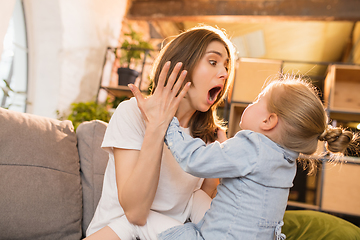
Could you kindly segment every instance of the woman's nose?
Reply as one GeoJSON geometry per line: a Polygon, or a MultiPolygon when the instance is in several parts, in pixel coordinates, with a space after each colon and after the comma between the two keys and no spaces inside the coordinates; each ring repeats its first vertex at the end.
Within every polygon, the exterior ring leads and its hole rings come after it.
{"type": "Polygon", "coordinates": [[[227,79],[229,74],[228,73],[227,69],[226,68],[222,68],[219,73],[219,78],[226,80],[227,79]]]}

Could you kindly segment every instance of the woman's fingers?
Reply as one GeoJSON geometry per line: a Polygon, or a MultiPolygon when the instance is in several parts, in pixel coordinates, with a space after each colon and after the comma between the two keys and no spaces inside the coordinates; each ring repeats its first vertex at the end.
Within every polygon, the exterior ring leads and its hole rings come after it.
{"type": "Polygon", "coordinates": [[[183,63],[177,63],[170,75],[166,82],[166,80],[170,67],[170,62],[167,62],[163,68],[160,74],[156,88],[153,95],[146,97],[144,97],[138,88],[133,84],[128,85],[133,94],[137,101],[137,104],[140,110],[145,121],[146,122],[165,124],[169,123],[177,110],[181,100],[183,99],[190,87],[190,83],[187,83],[181,91],[180,90],[184,81],[186,77],[187,71],[183,70],[179,76],[179,73],[183,63]],[[165,86],[163,85],[167,82],[165,86]]]}
{"type": "Polygon", "coordinates": [[[182,85],[182,84],[186,77],[187,71],[183,70],[179,76],[179,73],[182,67],[182,62],[178,62],[175,66],[167,80],[166,79],[170,68],[171,62],[169,61],[167,62],[166,62],[159,76],[158,84],[154,92],[154,95],[156,95],[164,100],[166,99],[171,102],[173,101],[173,100],[177,95],[182,85]],[[166,82],[166,87],[165,85],[166,82]]]}
{"type": "Polygon", "coordinates": [[[173,85],[172,94],[173,98],[174,96],[175,98],[178,93],[182,85],[184,80],[185,80],[187,73],[187,71],[185,70],[183,70],[180,75],[176,83],[174,84],[176,85],[173,85]]]}
{"type": "Polygon", "coordinates": [[[146,123],[147,122],[149,121],[149,117],[147,107],[147,101],[142,94],[138,88],[133,84],[128,84],[128,86],[132,92],[137,101],[137,104],[146,123]]]}
{"type": "Polygon", "coordinates": [[[177,101],[174,103],[178,105],[177,106],[181,103],[180,102],[186,94],[189,89],[191,85],[191,82],[187,82],[189,83],[186,83],[184,87],[181,91],[177,97],[175,101],[177,101]]]}
{"type": "Polygon", "coordinates": [[[173,87],[176,80],[178,76],[178,74],[182,66],[182,63],[180,62],[178,62],[175,66],[168,79],[167,83],[165,87],[166,88],[169,90],[171,90],[173,87]]]}
{"type": "MultiPolygon", "coordinates": [[[[159,78],[158,85],[155,90],[154,94],[157,92],[164,92],[162,91],[165,87],[171,94],[167,93],[166,95],[173,98],[177,95],[187,74],[187,71],[185,70],[182,71],[178,79],[177,78],[179,72],[182,66],[181,62],[177,63],[169,77],[167,84],[164,86],[166,79],[166,77],[170,67],[170,61],[168,61],[164,66],[160,74],[159,78]]],[[[144,101],[144,97],[141,93],[139,89],[133,84],[129,84],[128,86],[132,92],[134,96],[140,104],[144,101]]],[[[184,97],[188,89],[184,87],[182,91],[182,98],[184,97]]],[[[187,86],[190,87],[190,85],[187,86]]]]}
{"type": "Polygon", "coordinates": [[[164,87],[167,75],[170,68],[170,66],[171,62],[169,61],[165,63],[164,66],[161,71],[159,77],[158,83],[156,88],[154,94],[157,92],[161,91],[164,87]]]}
{"type": "Polygon", "coordinates": [[[128,86],[132,92],[138,103],[139,104],[141,105],[144,100],[144,96],[143,96],[138,88],[133,84],[128,84],[128,86]]]}

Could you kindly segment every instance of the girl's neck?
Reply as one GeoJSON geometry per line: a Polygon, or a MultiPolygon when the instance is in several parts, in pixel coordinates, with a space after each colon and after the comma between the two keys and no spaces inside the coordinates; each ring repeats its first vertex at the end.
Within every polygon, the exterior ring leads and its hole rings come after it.
{"type": "Polygon", "coordinates": [[[279,121],[276,126],[273,129],[266,131],[259,132],[261,133],[270,139],[274,142],[282,146],[284,146],[282,142],[282,132],[281,127],[282,129],[283,124],[279,121]]]}

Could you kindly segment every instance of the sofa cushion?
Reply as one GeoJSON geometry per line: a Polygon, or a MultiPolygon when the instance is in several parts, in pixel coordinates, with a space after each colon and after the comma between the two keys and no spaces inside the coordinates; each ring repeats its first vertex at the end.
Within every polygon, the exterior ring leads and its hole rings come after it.
{"type": "Polygon", "coordinates": [[[101,196],[104,174],[108,160],[108,153],[101,149],[101,144],[107,127],[107,123],[97,120],[86,122],[84,122],[79,125],[77,129],[78,147],[81,165],[81,172],[83,191],[83,232],[85,233],[88,226],[93,216],[100,198],[101,196]]]}
{"type": "Polygon", "coordinates": [[[71,121],[64,121],[11,111],[0,108],[0,211],[1,215],[0,222],[0,239],[80,239],[82,235],[81,227],[82,213],[82,195],[79,160],[77,149],[77,141],[71,121]]]}

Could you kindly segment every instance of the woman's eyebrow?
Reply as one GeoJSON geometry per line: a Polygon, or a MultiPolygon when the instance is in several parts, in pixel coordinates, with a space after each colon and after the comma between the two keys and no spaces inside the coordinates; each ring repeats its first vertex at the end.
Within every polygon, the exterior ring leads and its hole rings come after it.
{"type": "MultiPolygon", "coordinates": [[[[213,53],[219,55],[221,57],[223,57],[222,53],[219,52],[214,50],[209,50],[211,51],[208,51],[204,54],[208,54],[213,53]]],[[[230,62],[230,59],[228,58],[225,60],[228,62],[230,62]]]]}
{"type": "Polygon", "coordinates": [[[213,50],[209,50],[211,51],[207,51],[206,54],[213,53],[218,55],[222,57],[222,54],[220,52],[213,50]]]}

